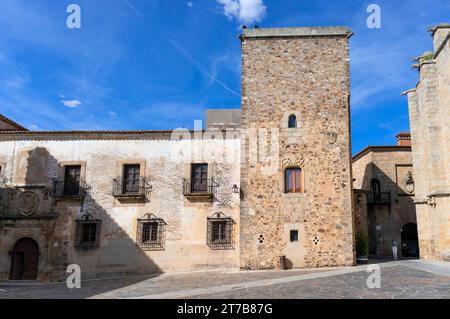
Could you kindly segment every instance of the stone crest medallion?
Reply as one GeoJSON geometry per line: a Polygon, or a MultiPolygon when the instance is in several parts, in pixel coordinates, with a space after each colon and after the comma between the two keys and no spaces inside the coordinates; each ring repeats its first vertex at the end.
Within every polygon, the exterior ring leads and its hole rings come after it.
{"type": "Polygon", "coordinates": [[[29,191],[27,191],[23,193],[18,197],[18,206],[20,214],[21,214],[25,216],[29,216],[35,213],[38,207],[39,202],[39,198],[36,193],[29,191]]]}
{"type": "Polygon", "coordinates": [[[327,142],[332,145],[336,143],[337,141],[337,133],[332,132],[328,132],[326,135],[327,142]]]}
{"type": "Polygon", "coordinates": [[[408,171],[407,179],[405,185],[406,183],[406,191],[410,194],[414,193],[415,187],[415,185],[414,180],[412,176],[412,172],[410,171],[408,171]]]}

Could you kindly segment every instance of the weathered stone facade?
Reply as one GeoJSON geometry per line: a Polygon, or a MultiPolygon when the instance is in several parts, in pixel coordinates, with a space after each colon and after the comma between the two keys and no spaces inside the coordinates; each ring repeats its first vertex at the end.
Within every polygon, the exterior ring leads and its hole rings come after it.
{"type": "Polygon", "coordinates": [[[419,70],[419,81],[416,87],[404,93],[408,99],[412,140],[413,162],[415,174],[416,186],[415,202],[416,206],[421,257],[425,259],[450,260],[450,107],[450,25],[444,24],[430,30],[433,36],[434,52],[427,52],[418,59],[418,64],[414,66],[419,70]]]}
{"type": "Polygon", "coordinates": [[[39,251],[37,279],[55,281],[63,279],[68,264],[79,264],[84,278],[130,273],[154,273],[225,268],[273,268],[281,266],[279,256],[286,256],[286,267],[316,267],[354,265],[349,107],[350,90],[348,40],[351,33],[347,28],[315,28],[244,29],[242,37],[242,120],[239,110],[216,110],[207,112],[207,130],[181,131],[113,131],[51,132],[0,131],[1,198],[0,217],[0,280],[11,278],[12,261],[23,252],[15,249],[20,238],[29,238],[37,244],[39,251]],[[148,216],[165,230],[154,239],[165,238],[160,250],[147,250],[141,246],[142,219],[148,220],[148,216]],[[66,173],[75,165],[83,188],[82,195],[69,198],[58,196],[59,185],[72,177],[66,173]],[[189,181],[196,169],[199,176],[208,175],[208,183],[205,194],[191,193],[189,181]],[[131,166],[127,174],[138,174],[139,186],[138,196],[128,196],[124,167],[131,166]],[[301,192],[287,193],[285,168],[296,168],[295,183],[301,192]],[[82,249],[79,241],[81,224],[86,221],[94,228],[86,228],[88,249],[82,249]],[[227,244],[212,248],[210,227],[216,230],[216,243],[227,244]],[[227,219],[212,226],[210,216],[227,219]],[[194,168],[190,164],[206,164],[207,168],[194,168]]]}
{"type": "Polygon", "coordinates": [[[352,165],[355,191],[355,232],[364,232],[369,240],[369,251],[370,255],[387,256],[392,256],[391,245],[393,238],[398,242],[398,257],[415,257],[419,255],[417,237],[416,215],[413,200],[415,188],[411,149],[408,145],[409,139],[401,138],[410,135],[402,132],[398,137],[398,146],[370,146],[354,156],[352,165]]]}
{"type": "Polygon", "coordinates": [[[219,211],[234,220],[234,233],[239,234],[239,195],[232,192],[232,186],[240,183],[239,166],[236,160],[230,162],[220,159],[222,153],[239,158],[240,144],[237,132],[225,141],[219,138],[222,132],[215,132],[214,139],[205,135],[201,141],[201,132],[191,133],[197,137],[188,140],[184,131],[184,140],[178,140],[178,133],[173,140],[170,132],[122,132],[60,133],[56,132],[8,133],[1,134],[0,149],[0,161],[4,167],[5,182],[2,186],[2,206],[0,210],[0,280],[8,279],[11,267],[11,252],[17,240],[23,237],[33,238],[38,244],[40,253],[38,279],[45,280],[62,280],[67,264],[77,264],[81,267],[84,278],[126,273],[155,273],[220,268],[236,268],[239,264],[239,235],[234,235],[234,249],[222,250],[213,250],[206,244],[207,232],[207,218],[219,211]],[[113,179],[121,175],[122,164],[141,164],[141,174],[147,178],[152,190],[145,200],[124,201],[112,195],[113,179]],[[183,178],[189,178],[189,163],[209,163],[209,172],[217,184],[212,201],[190,201],[183,194],[183,178]],[[148,213],[154,214],[165,221],[165,250],[147,251],[137,246],[137,220],[148,213]],[[54,179],[63,179],[61,167],[80,164],[82,168],[82,178],[90,188],[90,194],[82,198],[57,198],[53,197],[54,179]],[[102,221],[99,247],[95,249],[81,250],[75,248],[75,221],[87,212],[95,218],[102,221]],[[24,192],[37,197],[36,203],[30,203],[30,213],[23,212],[24,192]]]}
{"type": "Polygon", "coordinates": [[[279,256],[286,256],[288,267],[316,267],[350,265],[354,264],[352,205],[352,192],[350,154],[349,98],[350,93],[348,39],[351,34],[347,28],[295,28],[291,29],[244,29],[242,37],[242,156],[246,156],[241,168],[241,189],[244,197],[241,203],[241,243],[240,260],[242,268],[272,268],[276,266],[279,256]],[[290,167],[302,168],[303,193],[285,193],[284,179],[285,169],[290,167]],[[288,128],[288,119],[293,114],[297,120],[296,128],[288,128]],[[298,241],[290,241],[290,231],[298,232],[298,241]],[[257,143],[248,142],[245,136],[259,136],[257,143]]]}

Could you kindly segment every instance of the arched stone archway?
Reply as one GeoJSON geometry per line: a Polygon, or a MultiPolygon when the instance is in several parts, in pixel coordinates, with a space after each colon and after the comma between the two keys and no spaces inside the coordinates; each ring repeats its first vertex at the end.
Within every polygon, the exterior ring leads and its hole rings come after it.
{"type": "Polygon", "coordinates": [[[407,223],[402,227],[401,234],[401,241],[402,257],[414,257],[418,258],[419,256],[418,234],[417,229],[417,224],[413,223],[407,223]]]}
{"type": "Polygon", "coordinates": [[[25,237],[18,240],[15,244],[13,249],[11,253],[11,267],[10,280],[36,280],[38,271],[39,246],[34,239],[27,237],[25,237]]]}

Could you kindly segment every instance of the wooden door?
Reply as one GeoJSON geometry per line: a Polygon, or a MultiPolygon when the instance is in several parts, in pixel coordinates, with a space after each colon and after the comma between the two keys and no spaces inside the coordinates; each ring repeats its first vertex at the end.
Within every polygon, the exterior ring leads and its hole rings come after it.
{"type": "Polygon", "coordinates": [[[25,256],[23,252],[13,252],[12,255],[11,277],[11,280],[22,280],[23,276],[24,269],[25,263],[25,256]]]}
{"type": "Polygon", "coordinates": [[[21,238],[15,245],[12,254],[11,274],[10,278],[13,280],[34,280],[37,278],[38,264],[39,251],[37,243],[33,239],[29,238],[21,238]]]}

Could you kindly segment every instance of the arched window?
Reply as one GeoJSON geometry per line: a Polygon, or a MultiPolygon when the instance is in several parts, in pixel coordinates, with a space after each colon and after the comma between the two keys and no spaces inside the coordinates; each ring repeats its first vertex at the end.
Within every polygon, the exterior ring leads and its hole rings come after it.
{"type": "Polygon", "coordinates": [[[288,123],[288,128],[297,128],[297,119],[295,115],[293,114],[289,116],[288,123]]]}
{"type": "Polygon", "coordinates": [[[303,188],[302,172],[301,168],[297,167],[293,167],[295,168],[287,168],[285,171],[285,193],[301,193],[304,191],[303,188]]]}

